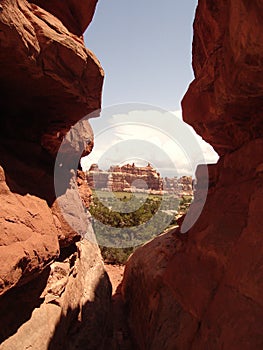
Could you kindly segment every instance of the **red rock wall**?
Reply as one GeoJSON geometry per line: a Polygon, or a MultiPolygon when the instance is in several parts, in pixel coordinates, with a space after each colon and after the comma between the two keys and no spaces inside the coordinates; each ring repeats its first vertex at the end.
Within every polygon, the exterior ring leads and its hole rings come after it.
{"type": "Polygon", "coordinates": [[[193,67],[195,75],[195,79],[190,86],[183,100],[183,117],[186,122],[193,126],[200,135],[215,148],[218,153],[222,155],[239,148],[245,143],[256,138],[262,138],[262,97],[263,93],[262,52],[263,48],[262,37],[262,22],[261,18],[262,8],[262,1],[229,0],[225,1],[220,0],[208,1],[199,1],[194,27],[193,56],[193,67]]]}
{"type": "MultiPolygon", "coordinates": [[[[179,229],[171,231],[155,239],[136,251],[128,262],[125,273],[123,287],[123,294],[128,304],[131,328],[139,349],[180,349],[247,350],[262,349],[263,343],[263,274],[262,205],[263,193],[262,178],[263,174],[262,71],[263,50],[262,45],[263,26],[260,18],[263,11],[262,1],[227,0],[221,1],[199,0],[194,27],[193,63],[195,79],[190,86],[183,100],[183,118],[194,127],[202,137],[211,143],[221,156],[218,164],[209,166],[209,190],[205,206],[199,219],[187,234],[181,234],[179,229]]],[[[201,173],[199,172],[195,200],[189,210],[194,210],[203,194],[201,173]]]]}
{"type": "Polygon", "coordinates": [[[59,0],[45,1],[47,0],[30,0],[29,2],[37,5],[51,13],[59,19],[60,19],[63,24],[70,32],[75,34],[81,36],[85,30],[92,20],[93,16],[98,0],[81,1],[75,0],[67,0],[62,2],[59,0]]]}
{"type": "MultiPolygon", "coordinates": [[[[22,0],[14,1],[6,0],[1,2],[0,15],[0,41],[1,45],[0,58],[0,99],[1,109],[0,132],[1,136],[0,147],[1,153],[0,162],[7,180],[6,193],[16,192],[18,197],[27,193],[42,198],[42,203],[36,199],[37,207],[32,215],[41,216],[41,211],[48,211],[47,202],[50,207],[55,199],[53,180],[54,160],[64,134],[68,131],[70,127],[87,113],[100,107],[103,72],[95,56],[85,48],[81,39],[70,31],[54,16],[40,7],[22,0]]],[[[35,249],[36,265],[45,266],[45,263],[38,264],[37,259],[49,261],[57,256],[58,241],[55,239],[58,225],[52,222],[52,212],[50,220],[45,213],[39,231],[53,232],[53,246],[46,249],[47,253],[40,251],[37,243],[35,249]],[[46,253],[48,259],[44,258],[46,253]]],[[[4,223],[0,230],[6,234],[1,248],[23,241],[28,242],[29,232],[24,239],[18,237],[14,225],[4,223]]],[[[23,250],[17,256],[17,264],[23,264],[25,272],[33,259],[27,251],[26,243],[23,250]],[[27,258],[23,258],[26,253],[27,258]]],[[[93,141],[92,131],[86,127],[85,131],[88,135],[86,145],[83,146],[83,152],[89,152],[93,141]]],[[[32,231],[25,212],[20,221],[32,231]]],[[[33,198],[28,198],[23,205],[30,207],[35,203],[33,198]]],[[[18,277],[13,281],[21,281],[23,275],[13,272],[18,277]]],[[[6,211],[11,210],[11,204],[5,200],[6,211]]],[[[86,22],[90,21],[92,13],[88,12],[86,22]]],[[[19,218],[10,218],[10,222],[19,222],[19,218]]],[[[22,215],[23,211],[19,210],[17,205],[17,215],[22,215]]],[[[87,1],[88,6],[93,7],[94,3],[87,1]]],[[[65,11],[70,9],[64,4],[65,11]]]]}
{"type": "MultiPolygon", "coordinates": [[[[91,348],[97,349],[102,341],[101,335],[94,337],[100,326],[104,329],[110,302],[110,285],[104,270],[98,246],[83,239],[76,249],[75,242],[81,238],[80,231],[76,232],[65,220],[61,213],[54,190],[54,162],[63,137],[71,127],[88,113],[100,109],[103,78],[104,73],[96,57],[85,47],[81,36],[92,18],[97,0],[41,1],[3,0],[0,4],[0,102],[1,109],[0,126],[0,200],[1,204],[0,219],[0,349],[32,348],[40,350],[65,348],[70,343],[72,348],[79,347],[79,342],[92,344],[91,348]],[[62,268],[52,264],[59,257],[62,268]],[[52,276],[52,289],[45,286],[52,276]]],[[[88,122],[83,122],[74,140],[67,139],[63,155],[66,166],[63,181],[72,178],[71,169],[72,159],[82,148],[84,156],[92,150],[93,134],[88,122]]],[[[64,198],[64,203],[77,224],[85,212],[82,204],[75,205],[78,185],[85,204],[89,201],[86,185],[79,172],[78,183],[73,181],[72,186],[62,183],[59,196],[64,198]]],[[[81,228],[87,237],[86,227],[81,228]]]]}

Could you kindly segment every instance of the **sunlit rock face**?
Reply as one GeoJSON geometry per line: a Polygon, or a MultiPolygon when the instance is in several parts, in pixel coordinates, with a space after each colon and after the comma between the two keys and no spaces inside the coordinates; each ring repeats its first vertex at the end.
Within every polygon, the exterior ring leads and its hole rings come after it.
{"type": "Polygon", "coordinates": [[[195,75],[195,79],[190,86],[183,100],[183,117],[185,121],[194,127],[196,131],[222,155],[239,148],[244,144],[256,138],[262,138],[262,97],[263,93],[262,54],[263,49],[262,36],[262,26],[261,15],[263,6],[261,1],[250,2],[245,0],[211,1],[199,1],[194,26],[193,57],[193,67],[195,75]]]}
{"type": "MultiPolygon", "coordinates": [[[[90,241],[82,240],[77,249],[74,242],[83,238],[82,233],[75,231],[61,214],[54,189],[54,165],[56,156],[62,140],[73,125],[87,114],[100,108],[103,77],[104,73],[97,59],[92,52],[86,49],[81,36],[93,17],[96,1],[49,1],[3,0],[0,4],[0,101],[1,108],[0,125],[0,198],[1,202],[0,221],[0,302],[1,306],[0,325],[0,349],[25,349],[30,347],[38,349],[56,348],[64,348],[69,339],[65,322],[74,330],[86,327],[85,343],[90,336],[89,330],[94,333],[88,325],[91,318],[96,324],[96,313],[89,310],[102,310],[99,317],[106,315],[110,296],[108,280],[105,276],[98,246],[90,241]],[[53,292],[45,289],[51,272],[55,285],[53,292]],[[56,267],[48,267],[59,257],[59,262],[63,265],[61,269],[56,267]],[[46,299],[46,294],[53,294],[53,300],[46,299]],[[34,333],[31,344],[28,338],[30,332],[34,333]],[[34,325],[26,322],[32,317],[34,325]],[[79,328],[79,319],[84,322],[79,328]],[[51,319],[47,318],[50,311],[51,319]]],[[[66,164],[64,178],[73,181],[70,186],[60,186],[59,195],[67,203],[76,197],[77,186],[83,189],[86,185],[81,180],[81,173],[78,179],[72,177],[71,166],[71,158],[80,154],[86,155],[91,151],[93,143],[93,134],[88,122],[83,122],[73,140],[67,135],[62,153],[66,164]]],[[[85,211],[80,199],[77,207],[67,205],[66,209],[76,222],[76,227],[85,211]]],[[[82,341],[74,334],[75,339],[72,346],[82,341]]],[[[84,204],[89,198],[82,195],[84,204]]],[[[98,348],[94,341],[93,348],[98,348]]],[[[86,227],[85,234],[88,239],[86,227]]]]}
{"type": "Polygon", "coordinates": [[[97,164],[92,164],[89,170],[86,174],[87,183],[91,189],[99,189],[117,192],[131,192],[132,190],[136,191],[149,192],[161,195],[165,193],[175,194],[180,197],[184,195],[193,195],[193,180],[191,176],[183,176],[179,178],[175,177],[171,178],[166,177],[162,178],[158,172],[152,167],[150,163],[144,167],[138,167],[134,164],[128,164],[121,166],[110,166],[110,169],[106,171],[100,170],[97,164]]]}
{"type": "Polygon", "coordinates": [[[92,20],[93,16],[98,0],[81,1],[75,0],[67,0],[62,2],[59,0],[45,1],[47,0],[29,0],[30,3],[35,4],[49,12],[60,20],[63,24],[71,33],[81,36],[92,20]]]}
{"type": "Polygon", "coordinates": [[[86,240],[76,243],[76,251],[69,255],[67,259],[55,262],[37,279],[33,280],[26,285],[9,291],[0,300],[1,309],[6,319],[1,323],[0,338],[2,342],[0,350],[29,349],[43,350],[50,349],[83,349],[87,348],[94,349],[104,348],[105,339],[101,334],[107,334],[111,331],[109,327],[111,287],[101,259],[100,252],[94,244],[86,240]]]}
{"type": "Polygon", "coordinates": [[[0,191],[1,201],[0,224],[1,233],[0,240],[0,295],[16,285],[23,284],[41,272],[53,259],[59,255],[59,248],[58,244],[57,233],[52,214],[46,202],[39,198],[28,194],[24,196],[11,192],[7,184],[3,169],[0,166],[0,191]]]}
{"type": "MultiPolygon", "coordinates": [[[[199,0],[194,27],[193,63],[195,79],[190,86],[183,100],[183,119],[190,123],[205,140],[211,143],[221,156],[218,164],[209,166],[209,186],[207,200],[202,213],[195,225],[185,234],[181,234],[179,229],[164,234],[138,249],[127,263],[122,292],[128,304],[131,329],[140,349],[211,349],[216,350],[261,349],[263,344],[263,304],[262,300],[263,280],[263,245],[262,236],[263,214],[262,206],[263,192],[262,181],[263,177],[262,68],[263,52],[262,45],[263,26],[260,16],[263,10],[262,2],[257,1],[251,2],[239,0],[217,1],[199,0]]],[[[204,195],[201,167],[197,173],[197,184],[194,203],[190,206],[190,213],[198,204],[198,200],[204,195]]]]}
{"type": "Polygon", "coordinates": [[[138,167],[133,164],[128,164],[121,166],[111,166],[108,171],[104,171],[100,170],[96,164],[93,164],[87,173],[87,180],[90,187],[94,189],[106,189],[110,191],[122,192],[123,191],[131,191],[132,188],[136,188],[139,190],[148,190],[163,191],[163,186],[162,179],[155,169],[149,164],[145,167],[138,167]]]}

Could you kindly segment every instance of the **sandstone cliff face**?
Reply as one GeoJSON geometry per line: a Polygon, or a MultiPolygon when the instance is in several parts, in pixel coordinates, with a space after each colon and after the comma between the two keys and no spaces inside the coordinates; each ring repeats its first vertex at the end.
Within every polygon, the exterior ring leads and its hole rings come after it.
{"type": "Polygon", "coordinates": [[[63,24],[70,32],[75,34],[81,36],[91,21],[95,10],[96,5],[98,0],[81,1],[73,0],[67,0],[62,2],[58,0],[52,0],[52,2],[43,0],[30,0],[29,2],[37,5],[51,13],[59,19],[60,19],[63,24]]]}
{"type": "Polygon", "coordinates": [[[41,272],[55,258],[59,255],[59,248],[57,236],[57,232],[50,209],[45,201],[39,198],[30,195],[22,196],[11,192],[5,181],[4,170],[0,167],[0,190],[1,202],[0,225],[1,234],[0,241],[0,295],[12,287],[28,281],[41,272]]]}
{"type": "Polygon", "coordinates": [[[231,0],[225,1],[218,0],[214,1],[199,1],[194,26],[193,57],[193,66],[195,78],[183,100],[183,119],[194,127],[201,136],[214,147],[217,152],[222,155],[239,148],[245,143],[255,138],[262,138],[262,99],[263,91],[262,52],[263,48],[262,39],[262,23],[261,19],[262,7],[262,1],[256,1],[252,2],[231,0]]]}
{"type": "MultiPolygon", "coordinates": [[[[85,48],[81,39],[70,32],[56,17],[37,6],[26,1],[6,1],[1,2],[0,21],[0,34],[1,48],[0,57],[1,67],[0,71],[1,91],[1,139],[0,143],[1,155],[1,164],[5,173],[10,191],[18,193],[18,197],[27,193],[40,197],[52,205],[55,199],[53,180],[54,160],[63,136],[73,124],[87,113],[100,107],[100,101],[103,72],[97,60],[92,53],[85,48]]],[[[43,218],[43,231],[47,221],[54,240],[57,231],[50,211],[51,219],[43,218]]],[[[89,137],[85,137],[86,143],[82,145],[84,153],[89,151],[93,141],[91,131],[89,137]]],[[[50,250],[50,255],[49,259],[57,256],[57,241],[50,250]]],[[[14,243],[20,239],[15,237],[6,241],[7,245],[14,243]]],[[[31,259],[24,260],[24,271],[31,259]]],[[[35,255],[42,260],[41,254],[36,251],[35,255]]],[[[74,150],[69,149],[69,154],[74,155],[74,150]]],[[[6,229],[7,235],[11,234],[11,229],[6,229]]],[[[66,186],[61,192],[66,191],[66,186]]]]}
{"type": "Polygon", "coordinates": [[[107,188],[109,174],[107,171],[103,171],[100,169],[99,168],[97,164],[93,164],[90,168],[88,172],[86,174],[87,182],[90,188],[92,189],[99,188],[97,189],[107,188]]]}
{"type": "MultiPolygon", "coordinates": [[[[0,325],[0,348],[9,349],[26,349],[30,347],[37,349],[46,349],[54,336],[54,348],[62,348],[69,341],[71,328],[76,332],[76,339],[70,343],[71,348],[83,340],[82,327],[87,328],[85,337],[89,338],[94,331],[89,322],[98,322],[90,309],[100,309],[102,319],[107,315],[110,295],[108,279],[104,277],[103,266],[97,245],[83,240],[78,245],[78,253],[74,256],[75,242],[81,239],[83,231],[88,239],[92,236],[92,231],[88,232],[90,225],[83,206],[77,193],[77,187],[85,187],[80,174],[78,180],[71,170],[78,162],[76,155],[85,155],[90,152],[93,144],[93,137],[91,129],[87,121],[83,122],[72,140],[68,134],[61,152],[63,159],[63,174],[57,197],[54,188],[54,167],[56,155],[64,136],[74,124],[87,114],[100,108],[103,71],[96,57],[84,47],[81,35],[91,20],[96,6],[96,1],[49,1],[3,0],[0,5],[0,101],[1,108],[0,127],[0,191],[1,203],[0,226],[0,302],[1,306],[0,325]],[[69,226],[62,213],[58,201],[66,211],[76,221],[76,226],[69,226]],[[51,291],[47,290],[47,283],[56,284],[55,290],[61,289],[58,296],[51,286],[51,291]],[[102,282],[102,291],[98,293],[99,297],[94,297],[96,285],[99,289],[102,282]],[[84,216],[86,221],[83,228],[78,226],[84,216]],[[61,262],[52,264],[57,258],[61,262]],[[79,325],[80,318],[84,323],[79,325]]],[[[98,343],[91,343],[91,348],[97,348],[98,343]]],[[[88,196],[82,196],[84,203],[88,201],[88,196]]]]}
{"type": "MultiPolygon", "coordinates": [[[[184,119],[192,125],[204,139],[210,142],[221,155],[218,164],[209,166],[209,191],[204,209],[196,224],[185,234],[181,234],[179,229],[160,236],[136,251],[127,264],[123,286],[123,293],[129,308],[130,324],[139,349],[185,349],[242,350],[261,349],[263,345],[262,258],[263,247],[262,236],[263,215],[262,206],[263,191],[262,182],[263,170],[262,75],[262,40],[263,26],[259,17],[263,10],[262,3],[239,0],[217,1],[199,0],[194,29],[193,64],[196,78],[191,85],[183,101],[184,119]]],[[[198,205],[199,199],[205,194],[202,185],[202,168],[197,170],[197,187],[194,201],[190,208],[190,214],[198,205]]]]}
{"type": "Polygon", "coordinates": [[[180,197],[184,195],[193,195],[193,180],[191,176],[183,176],[179,178],[176,177],[172,178],[162,178],[160,175],[150,164],[145,167],[138,167],[134,165],[127,164],[123,166],[111,166],[108,171],[103,171],[94,163],[86,174],[87,184],[88,184],[87,191],[89,197],[89,192],[88,187],[95,189],[106,189],[110,191],[121,192],[125,191],[130,192],[133,187],[139,190],[145,191],[149,190],[153,193],[160,193],[158,194],[169,193],[174,194],[180,197]]]}
{"type": "Polygon", "coordinates": [[[105,188],[111,191],[121,192],[124,191],[131,191],[132,187],[143,190],[150,190],[161,191],[163,188],[162,178],[160,176],[153,167],[149,164],[145,167],[138,167],[134,165],[127,164],[123,166],[111,166],[108,171],[102,171],[98,168],[97,164],[93,164],[87,173],[87,180],[90,187],[98,189],[105,188]]]}
{"type": "Polygon", "coordinates": [[[1,101],[2,111],[1,136],[8,140],[18,138],[26,143],[36,143],[51,154],[55,155],[65,133],[73,124],[90,112],[100,108],[101,92],[103,77],[103,72],[96,57],[84,47],[83,42],[79,37],[71,33],[56,17],[37,6],[22,0],[14,1],[1,1],[0,23],[1,37],[1,50],[0,54],[1,68],[0,76],[1,82],[1,101]]]}
{"type": "Polygon", "coordinates": [[[173,193],[173,194],[177,193],[181,195],[193,195],[193,180],[191,176],[183,176],[179,178],[175,177],[173,178],[169,178],[165,177],[163,180],[163,189],[169,193],[173,193]]]}
{"type": "Polygon", "coordinates": [[[110,170],[111,177],[108,181],[108,188],[114,191],[121,191],[135,187],[139,189],[143,189],[147,190],[148,189],[158,191],[162,191],[162,181],[159,172],[158,174],[154,168],[149,164],[145,167],[135,167],[134,163],[133,165],[128,164],[121,167],[111,167],[110,170]]]}

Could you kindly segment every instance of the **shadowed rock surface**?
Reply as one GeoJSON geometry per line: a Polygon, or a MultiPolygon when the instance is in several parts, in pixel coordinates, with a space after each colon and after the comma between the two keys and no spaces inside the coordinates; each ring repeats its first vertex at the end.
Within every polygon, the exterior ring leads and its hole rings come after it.
{"type": "Polygon", "coordinates": [[[87,187],[77,170],[81,155],[89,154],[93,145],[93,134],[87,120],[81,122],[78,130],[70,128],[88,113],[96,111],[92,116],[98,116],[101,100],[101,92],[104,73],[96,57],[85,47],[81,36],[93,17],[96,1],[50,1],[2,0],[0,6],[0,103],[1,107],[0,126],[0,195],[1,201],[0,224],[0,334],[0,348],[13,350],[38,349],[98,349],[103,347],[103,333],[108,334],[111,287],[103,265],[99,249],[94,240],[94,235],[83,205],[88,203],[88,194],[82,194],[87,187]],[[54,189],[54,171],[55,159],[63,138],[70,129],[60,150],[59,166],[57,194],[54,189]],[[65,218],[71,218],[70,224],[65,218]],[[78,192],[79,186],[82,202],[78,192]]]}
{"type": "Polygon", "coordinates": [[[102,349],[104,345],[102,334],[108,334],[111,292],[111,288],[99,251],[95,245],[85,240],[83,240],[77,244],[77,250],[62,261],[55,262],[51,265],[47,280],[37,294],[40,284],[35,281],[31,282],[27,288],[18,288],[5,295],[1,307],[5,320],[1,327],[1,337],[5,337],[18,322],[17,315],[23,316],[33,302],[32,297],[34,298],[38,295],[39,300],[28,320],[19,327],[16,332],[0,345],[1,350],[26,349],[30,348],[38,350],[55,349],[102,349]]]}
{"type": "MultiPolygon", "coordinates": [[[[183,100],[183,117],[205,140],[211,143],[221,156],[218,164],[209,166],[209,188],[206,203],[202,213],[195,225],[184,235],[180,233],[180,228],[162,235],[137,250],[128,262],[125,272],[122,292],[129,308],[129,317],[132,334],[140,349],[167,349],[260,350],[263,346],[263,301],[262,297],[263,285],[263,242],[262,237],[263,215],[262,205],[263,193],[262,178],[263,174],[262,71],[263,49],[262,44],[263,26],[260,18],[263,8],[261,1],[250,2],[242,0],[215,1],[199,0],[194,27],[193,63],[195,79],[190,86],[183,100]]],[[[195,211],[205,193],[202,183],[202,170],[200,166],[197,176],[197,187],[194,201],[190,208],[190,214],[195,211]]]]}
{"type": "Polygon", "coordinates": [[[67,0],[62,2],[59,0],[54,0],[50,1],[44,0],[31,0],[28,2],[38,5],[54,15],[61,20],[65,27],[71,32],[79,36],[81,36],[85,30],[92,20],[96,5],[98,0],[83,1],[73,0],[67,0]]]}

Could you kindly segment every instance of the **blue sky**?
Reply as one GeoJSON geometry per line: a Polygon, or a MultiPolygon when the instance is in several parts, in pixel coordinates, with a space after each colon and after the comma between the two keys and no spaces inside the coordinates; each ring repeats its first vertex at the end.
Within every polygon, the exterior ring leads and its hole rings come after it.
{"type": "MultiPolygon", "coordinates": [[[[134,139],[134,148],[147,138],[148,142],[155,139],[157,147],[161,150],[164,144],[169,159],[177,147],[176,132],[171,136],[174,141],[171,145],[171,153],[166,146],[170,143],[165,141],[164,136],[167,132],[167,125],[161,125],[158,119],[165,115],[163,123],[174,124],[164,111],[157,111],[159,107],[177,117],[181,120],[180,103],[190,83],[193,79],[193,73],[191,65],[192,29],[197,0],[165,0],[161,1],[153,0],[99,0],[94,18],[84,36],[86,46],[94,52],[100,61],[105,71],[105,78],[103,92],[103,108],[102,117],[90,121],[95,135],[95,146],[92,152],[84,162],[86,168],[103,158],[104,168],[111,163],[125,163],[125,152],[129,162],[135,161],[135,165],[145,165],[148,161],[164,169],[162,175],[172,175],[173,169],[168,170],[171,164],[167,160],[167,166],[161,162],[162,156],[155,152],[145,154],[140,156],[132,154],[131,139],[134,139]],[[127,126],[128,133],[123,127],[113,126],[113,122],[120,123],[120,119],[111,115],[110,111],[115,111],[117,115],[122,114],[127,126]],[[143,112],[144,108],[141,103],[157,107],[149,108],[157,118],[152,118],[152,124],[148,119],[148,114],[143,112]],[[137,127],[135,122],[139,123],[144,121],[148,124],[147,129],[137,127]],[[130,114],[130,105],[123,104],[133,103],[134,112],[130,114]],[[112,104],[121,106],[111,109],[112,104]],[[160,132],[156,135],[156,126],[160,132]],[[106,155],[111,157],[105,160],[106,155]],[[113,152],[107,151],[114,148],[113,152]]],[[[217,156],[211,147],[195,134],[192,128],[187,127],[198,142],[198,149],[187,155],[185,159],[177,153],[172,161],[181,172],[194,173],[191,169],[192,164],[186,169],[186,159],[192,159],[194,155],[198,160],[209,163],[216,162],[217,156]]],[[[186,145],[180,145],[182,153],[184,147],[191,149],[186,145]]]]}
{"type": "Polygon", "coordinates": [[[84,37],[86,45],[97,55],[105,71],[105,78],[103,100],[103,105],[107,106],[118,103],[138,102],[156,105],[168,110],[180,110],[180,102],[187,88],[193,77],[191,62],[192,26],[197,0],[165,0],[161,1],[153,0],[99,0],[94,18],[84,37]]]}

